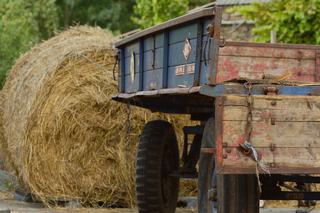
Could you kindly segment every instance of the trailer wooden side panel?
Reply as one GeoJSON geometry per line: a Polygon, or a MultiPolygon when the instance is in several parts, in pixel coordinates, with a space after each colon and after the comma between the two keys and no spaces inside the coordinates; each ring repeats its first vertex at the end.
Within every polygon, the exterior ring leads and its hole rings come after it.
{"type": "MultiPolygon", "coordinates": [[[[252,133],[251,142],[258,152],[263,162],[270,167],[270,173],[302,173],[307,174],[320,173],[320,97],[302,96],[254,96],[252,133]]],[[[217,98],[216,105],[216,132],[217,154],[217,167],[219,173],[230,173],[234,174],[239,173],[255,173],[255,168],[256,164],[254,160],[240,151],[239,144],[243,143],[246,137],[247,116],[248,110],[246,96],[227,96],[217,98]]]]}
{"type": "Polygon", "coordinates": [[[219,83],[236,79],[262,79],[266,76],[276,76],[287,75],[286,80],[301,82],[316,82],[320,80],[319,59],[319,47],[308,45],[294,45],[272,44],[245,43],[237,42],[230,42],[219,50],[218,70],[216,78],[216,82],[219,83]]]}

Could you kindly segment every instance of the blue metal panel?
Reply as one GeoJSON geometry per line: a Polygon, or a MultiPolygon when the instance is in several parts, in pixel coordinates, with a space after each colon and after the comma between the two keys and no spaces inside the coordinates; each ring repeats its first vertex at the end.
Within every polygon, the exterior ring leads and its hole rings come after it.
{"type": "Polygon", "coordinates": [[[128,93],[133,93],[138,91],[139,89],[139,83],[140,77],[140,73],[136,73],[134,76],[133,82],[130,75],[125,76],[125,92],[128,93]]]}
{"type": "Polygon", "coordinates": [[[208,65],[209,61],[208,63],[203,63],[205,62],[201,61],[201,70],[200,81],[200,85],[205,85],[207,81],[208,78],[207,73],[208,65]]]}
{"type": "Polygon", "coordinates": [[[146,51],[157,48],[163,47],[164,41],[164,33],[159,33],[161,34],[158,34],[148,37],[144,40],[144,48],[145,46],[144,50],[146,51]]]}
{"type": "Polygon", "coordinates": [[[164,43],[164,33],[160,33],[162,34],[157,34],[155,37],[156,42],[155,40],[155,46],[156,48],[163,47],[164,43]]]}
{"type": "Polygon", "coordinates": [[[164,34],[164,48],[163,65],[163,82],[162,80],[163,85],[162,88],[167,88],[168,86],[168,68],[169,52],[169,34],[170,33],[166,32],[164,34]]]}
{"type": "Polygon", "coordinates": [[[168,74],[168,87],[171,88],[182,88],[189,87],[193,86],[194,76],[193,74],[186,74],[177,76],[175,72],[176,68],[174,67],[169,67],[168,74]]]}
{"type": "Polygon", "coordinates": [[[151,36],[144,39],[144,50],[147,51],[154,49],[154,36],[151,36]]]}
{"type": "Polygon", "coordinates": [[[125,92],[125,78],[124,80],[125,72],[125,52],[123,48],[119,49],[120,53],[119,52],[120,58],[120,72],[121,77],[119,77],[120,85],[119,83],[120,91],[121,92],[125,92]]]}
{"type": "MultiPolygon", "coordinates": [[[[126,57],[125,60],[125,75],[130,75],[130,71],[131,65],[130,67],[131,62],[131,58],[132,56],[128,57],[126,57]]],[[[135,67],[134,72],[137,73],[139,72],[140,55],[141,54],[138,54],[134,53],[134,61],[135,67]]]]}
{"type": "Polygon", "coordinates": [[[169,44],[173,44],[179,42],[185,41],[186,38],[193,39],[197,37],[197,23],[193,23],[193,24],[186,25],[182,27],[174,29],[175,30],[170,31],[170,36],[169,34],[170,39],[169,44]]]}
{"type": "Polygon", "coordinates": [[[185,59],[183,53],[184,46],[185,44],[185,40],[181,42],[177,43],[174,44],[169,46],[169,51],[170,55],[169,60],[169,66],[175,66],[190,63],[194,63],[196,59],[197,45],[197,39],[192,39],[191,41],[190,39],[191,46],[192,48],[191,53],[187,61],[185,59]]]}
{"type": "Polygon", "coordinates": [[[150,71],[148,70],[158,69],[163,67],[163,60],[164,50],[163,48],[160,48],[156,49],[154,51],[150,50],[144,53],[144,61],[145,59],[144,67],[144,71],[150,71]],[[154,63],[154,67],[152,66],[153,64],[154,63]],[[154,62],[153,61],[154,58],[154,62]],[[156,55],[153,55],[154,54],[156,55]]]}
{"type": "Polygon", "coordinates": [[[201,68],[201,63],[202,43],[203,35],[202,37],[203,29],[203,20],[200,20],[198,23],[198,31],[196,49],[196,62],[195,66],[194,81],[194,86],[198,86],[200,82],[201,68]]]}
{"type": "Polygon", "coordinates": [[[206,19],[203,23],[204,26],[203,31],[203,35],[206,36],[208,35],[207,27],[211,24],[212,24],[213,20],[211,19],[206,19]]]}
{"type": "Polygon", "coordinates": [[[155,69],[157,70],[153,70],[144,72],[144,79],[143,85],[144,83],[144,89],[146,90],[150,90],[161,89],[163,85],[163,69],[155,69]]]}
{"type": "Polygon", "coordinates": [[[126,92],[130,93],[137,91],[182,87],[188,87],[202,85],[207,82],[206,71],[209,67],[203,62],[206,58],[209,64],[209,57],[210,43],[205,41],[208,39],[206,27],[212,22],[211,18],[200,19],[195,20],[184,25],[180,25],[174,28],[164,30],[164,31],[153,34],[132,43],[126,44],[123,49],[124,49],[123,60],[121,61],[125,76],[120,79],[126,92]],[[195,65],[194,73],[186,73],[183,75],[177,75],[176,71],[177,66],[186,65],[186,64],[195,65]],[[188,60],[185,59],[183,52],[186,39],[189,39],[192,48],[188,60]],[[131,82],[130,67],[132,54],[134,54],[135,71],[134,78],[135,82],[131,82]],[[208,52],[204,58],[204,51],[208,52]],[[140,72],[139,79],[136,78],[140,72]]]}
{"type": "Polygon", "coordinates": [[[136,53],[134,54],[139,54],[139,49],[140,47],[139,42],[135,42],[135,43],[129,45],[125,47],[125,57],[131,57],[132,52],[136,53]]]}
{"type": "Polygon", "coordinates": [[[140,76],[139,83],[139,91],[143,91],[143,81],[144,75],[143,75],[144,59],[145,61],[144,56],[144,39],[142,39],[144,38],[140,39],[140,50],[139,50],[141,54],[139,56],[139,72],[140,76]]]}

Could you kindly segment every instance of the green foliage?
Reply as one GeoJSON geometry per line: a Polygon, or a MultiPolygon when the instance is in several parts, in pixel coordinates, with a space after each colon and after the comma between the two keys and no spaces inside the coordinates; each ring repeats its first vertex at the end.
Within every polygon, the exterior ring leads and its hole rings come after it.
{"type": "Polygon", "coordinates": [[[206,4],[211,3],[214,1],[212,0],[189,0],[189,8],[192,9],[196,7],[201,6],[206,4]]]}
{"type": "Polygon", "coordinates": [[[80,24],[97,25],[103,28],[107,28],[117,33],[123,33],[134,29],[138,26],[144,27],[148,27],[186,13],[189,8],[193,8],[210,2],[213,0],[0,0],[0,88],[4,80],[6,73],[12,66],[21,53],[25,52],[32,46],[42,40],[50,38],[56,30],[67,28],[71,25],[80,24]],[[134,18],[131,17],[134,12],[134,18]]]}
{"type": "Polygon", "coordinates": [[[40,0],[36,2],[29,0],[0,0],[0,46],[1,44],[0,53],[0,86],[2,85],[6,75],[6,73],[11,67],[18,56],[27,50],[37,42],[43,39],[45,39],[52,35],[57,26],[57,16],[55,9],[54,0],[40,0]]]}
{"type": "Polygon", "coordinates": [[[253,30],[255,36],[255,40],[259,42],[270,42],[270,33],[272,29],[277,32],[277,41],[285,43],[297,43],[316,44],[320,44],[320,0],[274,0],[269,3],[255,3],[251,5],[232,8],[229,12],[237,12],[243,15],[246,19],[255,21],[256,25],[253,30]]]}
{"type": "Polygon", "coordinates": [[[95,26],[99,26],[103,28],[107,28],[115,32],[119,32],[121,33],[129,31],[135,28],[137,26],[130,21],[130,16],[133,12],[133,5],[135,4],[135,0],[127,0],[123,1],[115,0],[103,0],[105,1],[97,0],[57,0],[56,3],[59,8],[60,20],[60,25],[66,28],[71,25],[78,24],[85,24],[95,26]]]}
{"type": "Polygon", "coordinates": [[[188,10],[189,0],[137,0],[134,10],[135,15],[132,19],[133,21],[141,27],[144,28],[150,27],[154,25],[158,24],[175,17],[185,14],[188,10]]]}

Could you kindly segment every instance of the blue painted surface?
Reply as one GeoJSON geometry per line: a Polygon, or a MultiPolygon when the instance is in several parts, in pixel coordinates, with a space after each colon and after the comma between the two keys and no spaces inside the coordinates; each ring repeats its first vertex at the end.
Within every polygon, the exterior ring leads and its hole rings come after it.
{"type": "Polygon", "coordinates": [[[164,48],[163,65],[163,71],[162,88],[167,88],[168,86],[168,63],[170,54],[169,51],[169,33],[167,30],[164,34],[164,48]]]}
{"type": "Polygon", "coordinates": [[[148,71],[161,68],[163,67],[163,62],[164,48],[162,47],[154,50],[155,51],[150,50],[144,53],[144,62],[145,60],[144,67],[143,71],[148,71]],[[154,67],[153,69],[152,65],[154,62],[154,67]],[[153,56],[155,61],[153,62],[153,56]],[[155,56],[152,55],[155,54],[155,56]]]}
{"type": "Polygon", "coordinates": [[[133,93],[139,91],[140,79],[140,73],[136,73],[134,77],[134,78],[133,82],[130,75],[125,76],[125,88],[126,92],[131,93],[133,93]]]}
{"type": "MultiPolygon", "coordinates": [[[[140,54],[136,54],[135,52],[134,57],[134,61],[135,65],[134,68],[135,66],[134,71],[136,73],[138,73],[140,68],[139,63],[140,65],[140,54]]],[[[131,55],[130,57],[126,57],[125,60],[125,75],[129,75],[130,73],[131,55]]]]}
{"type": "Polygon", "coordinates": [[[170,39],[169,44],[172,44],[180,42],[184,42],[186,38],[193,39],[197,38],[197,23],[193,23],[191,24],[187,24],[179,28],[171,30],[169,33],[169,35],[170,39]]]}
{"type": "MultiPolygon", "coordinates": [[[[139,73],[143,73],[144,64],[145,58],[143,57],[139,57],[139,73]]],[[[139,42],[139,51],[142,56],[144,52],[144,41],[142,38],[139,42]]],[[[145,88],[142,87],[144,86],[143,83],[144,75],[142,74],[140,74],[139,85],[139,91],[141,91],[145,88]]]]}
{"type": "Polygon", "coordinates": [[[143,87],[146,91],[147,90],[161,89],[163,84],[163,69],[155,69],[157,70],[153,70],[144,72],[143,87]]]}
{"type": "Polygon", "coordinates": [[[145,38],[144,43],[145,48],[144,50],[146,51],[151,50],[155,48],[163,47],[164,41],[164,33],[159,33],[161,34],[158,34],[145,38]]]}
{"type": "Polygon", "coordinates": [[[168,88],[184,88],[193,86],[194,79],[194,75],[192,74],[185,74],[180,76],[176,76],[175,71],[175,67],[169,67],[168,72],[168,88]]]}
{"type": "Polygon", "coordinates": [[[123,48],[121,48],[120,50],[119,48],[120,64],[119,62],[120,66],[120,70],[119,81],[118,79],[119,83],[119,91],[123,93],[124,91],[125,93],[125,84],[123,76],[125,76],[125,52],[123,48]]]}
{"type": "Polygon", "coordinates": [[[169,58],[169,66],[175,66],[185,64],[194,63],[196,59],[197,41],[197,39],[192,39],[191,41],[190,39],[191,47],[192,47],[190,56],[189,56],[188,60],[185,60],[183,53],[184,45],[185,45],[185,41],[180,42],[169,46],[169,52],[171,55],[169,58]]]}
{"type": "Polygon", "coordinates": [[[198,28],[197,33],[198,33],[197,38],[197,42],[196,46],[198,47],[196,50],[196,59],[195,68],[194,81],[193,85],[196,86],[198,86],[200,82],[201,66],[201,62],[203,50],[203,45],[202,47],[203,39],[203,35],[202,35],[204,30],[203,29],[203,25],[204,27],[203,21],[199,21],[197,25],[198,28]]]}
{"type": "Polygon", "coordinates": [[[139,54],[139,41],[136,42],[125,47],[125,57],[131,57],[132,53],[139,54]]]}
{"type": "MultiPolygon", "coordinates": [[[[179,26],[167,29],[126,44],[121,47],[123,51],[120,58],[120,76],[121,92],[127,93],[131,93],[139,91],[148,90],[170,88],[188,87],[192,86],[203,85],[207,82],[207,77],[206,73],[207,67],[203,62],[204,58],[203,53],[207,38],[207,25],[212,22],[211,18],[194,20],[179,26]],[[186,72],[184,75],[176,75],[176,67],[187,64],[194,64],[195,68],[195,72],[191,74],[186,72]],[[183,52],[186,38],[190,40],[191,46],[191,53],[187,61],[185,58],[183,52]],[[130,73],[131,65],[130,67],[132,54],[134,54],[135,67],[134,71],[135,75],[134,81],[131,81],[130,73]]],[[[206,49],[207,53],[210,48],[208,42],[206,49]]]]}

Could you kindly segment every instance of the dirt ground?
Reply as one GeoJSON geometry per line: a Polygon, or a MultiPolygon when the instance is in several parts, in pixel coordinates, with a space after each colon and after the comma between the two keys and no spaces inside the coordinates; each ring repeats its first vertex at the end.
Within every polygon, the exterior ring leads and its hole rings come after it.
{"type": "MultiPolygon", "coordinates": [[[[138,213],[137,209],[104,209],[90,208],[92,209],[86,208],[56,208],[52,209],[44,208],[42,204],[36,203],[30,203],[22,202],[14,200],[12,194],[7,192],[0,192],[0,213],[138,213]]],[[[296,213],[297,209],[292,208],[290,209],[280,205],[275,208],[270,208],[270,206],[260,209],[260,213],[296,213]]],[[[177,209],[176,213],[197,213],[197,210],[193,209],[184,209],[180,208],[182,209],[177,209]]],[[[310,212],[312,213],[320,213],[319,209],[310,212]]]]}

